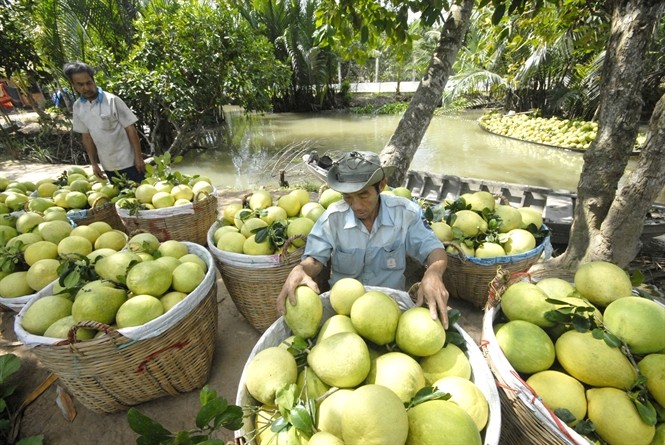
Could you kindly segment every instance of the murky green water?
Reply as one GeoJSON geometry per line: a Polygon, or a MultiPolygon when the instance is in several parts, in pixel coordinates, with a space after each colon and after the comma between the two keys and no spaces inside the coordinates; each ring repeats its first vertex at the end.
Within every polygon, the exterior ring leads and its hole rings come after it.
{"type": "MultiPolygon", "coordinates": [[[[231,132],[224,142],[213,141],[212,148],[190,151],[178,168],[190,174],[198,173],[211,177],[216,186],[242,188],[278,184],[279,170],[285,170],[287,180],[293,184],[316,181],[300,162],[302,154],[314,148],[320,153],[359,150],[380,151],[388,141],[398,124],[400,116],[367,116],[342,113],[297,114],[292,113],[245,117],[236,111],[228,112],[231,132]]],[[[571,190],[576,189],[583,162],[582,154],[519,141],[490,134],[480,128],[476,120],[483,112],[473,111],[454,116],[434,117],[412,162],[410,169],[446,174],[571,190]]]]}

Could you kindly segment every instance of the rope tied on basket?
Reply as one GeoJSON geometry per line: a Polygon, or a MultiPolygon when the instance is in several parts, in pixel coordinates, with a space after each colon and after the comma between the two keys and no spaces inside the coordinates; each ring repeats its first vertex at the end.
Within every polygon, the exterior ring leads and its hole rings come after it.
{"type": "Polygon", "coordinates": [[[489,288],[488,297],[486,308],[496,306],[500,301],[501,296],[510,285],[521,280],[525,277],[530,277],[529,272],[511,272],[508,270],[503,269],[501,265],[498,265],[496,275],[488,285],[489,288]]]}
{"type": "MultiPolygon", "coordinates": [[[[288,238],[284,243],[282,247],[279,256],[279,260],[281,264],[285,260],[288,256],[294,252],[288,252],[289,247],[296,244],[292,244],[296,239],[300,239],[304,242],[306,242],[307,237],[301,234],[297,234],[288,238]]],[[[295,246],[299,249],[303,246],[295,246]]]]}

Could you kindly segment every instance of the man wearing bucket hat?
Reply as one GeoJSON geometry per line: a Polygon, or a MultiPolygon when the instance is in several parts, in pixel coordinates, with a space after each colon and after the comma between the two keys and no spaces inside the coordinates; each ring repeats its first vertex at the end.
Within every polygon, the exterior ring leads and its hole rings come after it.
{"type": "Polygon", "coordinates": [[[407,254],[427,266],[419,286],[416,305],[428,304],[432,318],[439,318],[444,326],[448,327],[447,308],[448,292],[443,282],[443,274],[447,265],[447,256],[442,244],[422,217],[422,210],[417,204],[404,198],[380,193],[387,184],[387,180],[394,170],[394,166],[382,166],[378,155],[372,152],[354,151],[344,155],[331,166],[326,179],[330,188],[342,193],[344,199],[330,205],[317,221],[308,236],[303,259],[290,273],[277,300],[278,311],[284,312],[287,296],[292,304],[296,304],[294,292],[299,285],[306,285],[319,292],[318,286],[314,280],[329,262],[331,271],[330,285],[345,277],[355,278],[365,285],[404,289],[406,261],[407,254]]]}

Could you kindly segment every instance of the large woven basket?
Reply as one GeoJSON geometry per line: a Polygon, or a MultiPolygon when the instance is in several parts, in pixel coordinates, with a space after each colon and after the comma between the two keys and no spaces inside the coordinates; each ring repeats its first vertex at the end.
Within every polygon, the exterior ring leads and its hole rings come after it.
{"type": "Polygon", "coordinates": [[[29,347],[45,368],[56,375],[73,396],[89,409],[101,413],[111,413],[124,410],[132,406],[164,396],[188,392],[201,387],[207,382],[213,356],[217,331],[217,307],[215,271],[210,254],[203,248],[191,243],[187,243],[191,253],[195,253],[207,261],[208,271],[202,283],[183,300],[162,316],[142,326],[115,330],[106,325],[89,321],[80,322],[71,330],[69,340],[59,340],[28,334],[21,326],[22,316],[34,301],[50,294],[45,291],[29,302],[16,318],[15,329],[18,339],[29,347]],[[86,327],[102,330],[107,334],[92,340],[78,342],[74,341],[76,329],[86,327]]]}
{"type": "Polygon", "coordinates": [[[113,228],[124,232],[125,230],[123,223],[118,214],[114,203],[109,202],[98,206],[76,212],[68,212],[67,216],[72,222],[78,226],[83,225],[88,225],[94,222],[100,221],[108,223],[113,228]]]}
{"type": "Polygon", "coordinates": [[[276,305],[276,300],[289,273],[299,263],[304,252],[303,246],[288,254],[284,248],[281,254],[267,255],[246,255],[222,251],[216,247],[213,238],[214,232],[220,226],[217,222],[210,227],[208,234],[208,246],[230,296],[238,310],[254,328],[263,333],[279,316],[276,305]]]}
{"type": "Polygon", "coordinates": [[[125,232],[129,234],[139,232],[149,232],[156,236],[160,241],[173,240],[193,242],[205,246],[207,241],[206,235],[209,228],[217,220],[217,195],[215,191],[200,199],[196,199],[193,203],[160,209],[138,211],[138,215],[132,215],[125,209],[116,207],[119,216],[124,226],[125,232]]]}
{"type": "Polygon", "coordinates": [[[448,254],[448,265],[444,274],[444,282],[451,297],[467,301],[479,308],[483,308],[487,302],[489,286],[497,274],[497,270],[502,270],[510,272],[524,272],[537,262],[543,252],[550,256],[552,248],[548,234],[534,249],[527,252],[515,255],[490,258],[467,257],[460,251],[456,254],[448,254]]]}
{"type": "MultiPolygon", "coordinates": [[[[489,405],[489,415],[488,422],[482,433],[483,445],[498,445],[502,427],[502,417],[498,391],[493,377],[480,349],[475,342],[457,323],[454,328],[462,335],[466,343],[468,356],[472,369],[472,378],[487,400],[489,405]]],[[[292,334],[283,317],[279,317],[263,334],[251,352],[243,370],[239,383],[236,401],[236,405],[244,407],[253,406],[259,404],[248,392],[245,385],[246,373],[248,365],[254,356],[266,348],[279,345],[282,341],[292,334]]],[[[407,292],[382,287],[364,286],[367,291],[381,291],[391,296],[398,304],[402,311],[415,305],[407,292]]],[[[250,434],[254,429],[254,416],[245,416],[243,428],[235,432],[236,441],[237,445],[254,444],[250,434]]],[[[329,299],[329,291],[321,294],[324,309],[322,323],[335,314],[329,299]]]]}

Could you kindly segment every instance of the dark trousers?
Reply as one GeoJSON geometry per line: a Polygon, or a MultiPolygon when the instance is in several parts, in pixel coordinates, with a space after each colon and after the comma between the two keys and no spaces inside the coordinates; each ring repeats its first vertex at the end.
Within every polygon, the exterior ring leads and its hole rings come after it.
{"type": "Polygon", "coordinates": [[[145,177],[144,173],[140,173],[135,166],[133,166],[128,168],[120,170],[113,171],[109,171],[105,170],[108,180],[111,181],[113,177],[116,177],[120,175],[124,175],[130,179],[138,183],[141,183],[145,177]]]}

